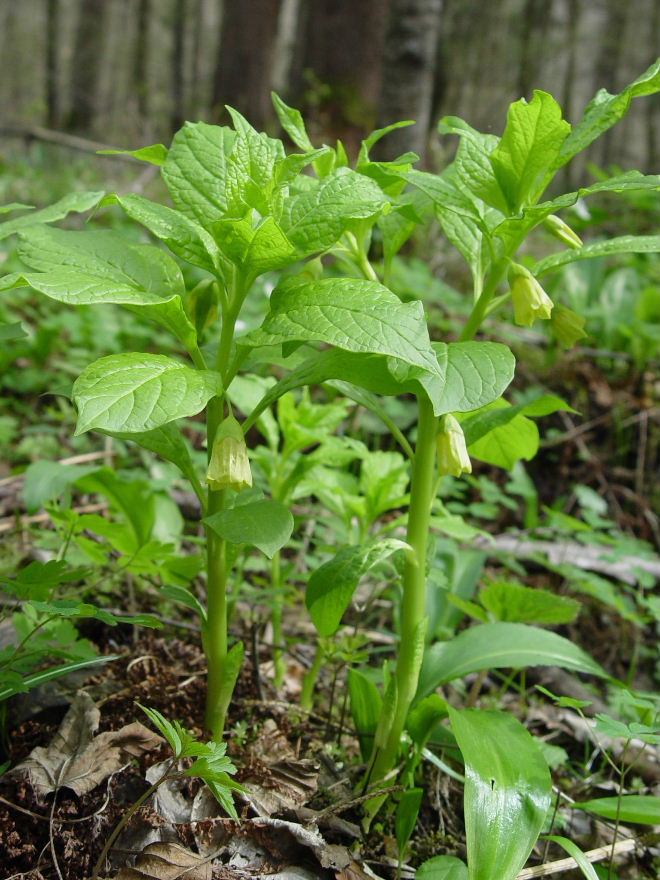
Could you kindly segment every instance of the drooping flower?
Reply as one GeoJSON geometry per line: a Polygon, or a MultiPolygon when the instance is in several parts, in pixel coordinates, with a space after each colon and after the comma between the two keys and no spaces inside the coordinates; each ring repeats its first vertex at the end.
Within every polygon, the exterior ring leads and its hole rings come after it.
{"type": "Polygon", "coordinates": [[[448,475],[459,477],[462,473],[472,473],[471,461],[468,453],[464,434],[460,424],[452,414],[445,414],[440,421],[440,429],[436,437],[439,472],[441,476],[448,475]]]}
{"type": "Polygon", "coordinates": [[[246,445],[241,427],[233,415],[229,415],[219,426],[216,432],[206,477],[206,481],[212,490],[217,491],[224,489],[230,489],[239,492],[252,486],[252,475],[246,445]]]}
{"type": "Polygon", "coordinates": [[[510,274],[511,279],[511,295],[513,306],[515,323],[521,326],[531,327],[537,318],[545,320],[550,319],[553,306],[553,302],[539,283],[528,270],[518,264],[513,264],[510,274]]]}
{"type": "Polygon", "coordinates": [[[556,304],[550,320],[552,330],[559,343],[565,348],[571,348],[578,340],[587,336],[584,330],[585,318],[572,310],[567,308],[560,304],[556,304]]]}

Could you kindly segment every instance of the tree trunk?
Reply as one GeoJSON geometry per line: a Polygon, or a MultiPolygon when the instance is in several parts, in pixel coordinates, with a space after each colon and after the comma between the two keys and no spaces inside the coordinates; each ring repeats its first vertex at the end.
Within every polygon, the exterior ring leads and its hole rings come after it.
{"type": "Polygon", "coordinates": [[[184,44],[186,21],[186,0],[176,0],[174,12],[173,28],[174,34],[172,68],[172,108],[170,118],[170,126],[173,132],[179,131],[185,121],[184,98],[184,80],[185,74],[184,65],[185,61],[184,44]]]}
{"type": "Polygon", "coordinates": [[[273,116],[270,94],[274,53],[280,7],[280,0],[252,0],[248,3],[237,0],[225,0],[220,42],[216,65],[212,98],[213,112],[216,118],[222,117],[223,105],[228,104],[244,114],[255,128],[262,129],[273,116]]]}
{"type": "Polygon", "coordinates": [[[79,17],[75,36],[70,84],[71,94],[71,108],[68,121],[69,130],[82,134],[89,134],[93,132],[95,117],[98,109],[97,97],[100,69],[99,61],[101,53],[104,29],[103,22],[106,3],[102,0],[85,0],[79,4],[79,17]]]}
{"type": "Polygon", "coordinates": [[[59,0],[47,0],[46,17],[46,87],[47,127],[54,129],[58,129],[60,124],[58,47],[59,43],[59,0]]]}
{"type": "Polygon", "coordinates": [[[150,8],[150,0],[138,0],[133,73],[134,89],[137,113],[144,126],[147,122],[149,111],[148,64],[148,44],[150,8]]]}
{"type": "Polygon", "coordinates": [[[418,153],[423,160],[426,150],[432,105],[434,79],[442,6],[442,0],[390,0],[389,18],[383,63],[383,78],[378,117],[379,128],[403,119],[413,119],[418,124],[391,132],[383,142],[382,156],[391,158],[408,150],[418,153]]]}

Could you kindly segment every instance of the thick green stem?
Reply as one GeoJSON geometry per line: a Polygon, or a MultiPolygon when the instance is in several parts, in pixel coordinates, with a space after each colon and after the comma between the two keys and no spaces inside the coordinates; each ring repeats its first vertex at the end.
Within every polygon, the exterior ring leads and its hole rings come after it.
{"type": "MultiPolygon", "coordinates": [[[[227,599],[226,595],[227,577],[225,542],[208,527],[206,531],[207,545],[207,620],[205,645],[207,658],[207,693],[205,722],[215,741],[221,741],[223,732],[226,710],[225,699],[227,671],[227,599]]],[[[208,510],[210,515],[222,509],[222,492],[209,492],[208,510]]]]}
{"type": "Polygon", "coordinates": [[[412,475],[408,521],[407,540],[412,550],[406,560],[403,577],[403,594],[399,640],[399,652],[395,677],[396,686],[394,710],[386,720],[382,718],[376,735],[369,782],[373,783],[383,778],[394,766],[407,715],[417,689],[423,647],[426,618],[426,560],[429,526],[435,483],[434,479],[436,456],[437,419],[434,415],[432,405],[426,397],[419,396],[418,400],[419,408],[418,433],[412,475]]]}

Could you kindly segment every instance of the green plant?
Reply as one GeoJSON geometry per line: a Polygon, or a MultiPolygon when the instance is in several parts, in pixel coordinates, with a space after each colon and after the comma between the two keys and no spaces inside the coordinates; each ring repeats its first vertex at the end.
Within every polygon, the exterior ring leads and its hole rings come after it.
{"type": "MultiPolygon", "coordinates": [[[[71,232],[35,225],[21,232],[18,255],[27,268],[1,279],[1,289],[27,285],[54,299],[73,304],[108,302],[120,304],[166,328],[190,357],[188,363],[164,353],[111,353],[85,368],[72,387],[80,433],[91,430],[134,441],[177,465],[199,498],[206,530],[206,603],[202,635],[208,662],[207,724],[216,742],[222,737],[227,709],[242,660],[244,646],[227,641],[228,586],[233,566],[246,544],[274,559],[289,540],[294,524],[280,472],[283,448],[256,457],[269,468],[271,499],[253,487],[246,437],[278,400],[298,388],[329,383],[383,419],[410,462],[405,539],[368,535],[373,519],[389,507],[364,507],[356,543],[345,546],[310,575],[306,602],[321,637],[334,636],[361,576],[391,556],[400,567],[397,667],[383,675],[384,692],[360,685],[374,739],[366,781],[378,782],[395,768],[410,715],[439,684],[487,668],[553,664],[601,676],[604,672],[585,652],[553,632],[506,620],[487,622],[440,643],[427,628],[427,578],[431,531],[471,529],[436,500],[439,480],[471,471],[471,457],[506,467],[535,453],[539,435],[533,419],[568,407],[552,395],[514,406],[501,397],[514,375],[514,358],[507,345],[476,339],[488,318],[513,302],[515,321],[526,326],[541,318],[566,338],[566,323],[579,325],[580,317],[553,305],[539,279],[571,262],[604,254],[658,251],[654,236],[625,236],[583,245],[556,213],[593,193],[657,190],[657,177],[628,172],[545,202],[539,201],[558,170],[625,114],[632,98],[658,91],[658,63],[616,97],[601,91],[572,130],[553,97],[541,91],[511,106],[503,138],[481,134],[456,117],[443,119],[440,131],[461,136],[455,161],[439,175],[414,170],[411,154],[389,162],[372,162],[369,149],[399,122],[366,138],[353,170],[342,147],[313,149],[299,113],[273,97],[281,124],[301,152],[286,156],[281,142],[255,131],[241,115],[231,110],[234,129],[187,123],[168,149],[160,145],[133,152],[137,158],[160,165],[174,209],[134,195],[106,195],[103,205],[117,204],[182,259],[206,273],[206,280],[188,291],[177,262],[157,246],[133,243],[112,232],[71,232]],[[389,287],[396,253],[432,212],[472,273],[472,305],[457,342],[431,341],[421,301],[404,302],[389,287]],[[274,363],[285,375],[265,390],[240,425],[232,387],[239,373],[260,372],[274,363]],[[261,325],[240,336],[239,322],[262,274],[283,271],[261,325]],[[204,487],[176,421],[204,413],[209,466],[204,487]],[[530,233],[544,225],[567,247],[526,267],[518,253],[530,233]],[[405,438],[382,404],[383,397],[411,395],[417,413],[414,443],[405,438]],[[382,244],[382,266],[370,262],[370,244],[376,228],[382,244]],[[319,255],[333,254],[339,274],[326,274],[319,255]]],[[[542,756],[520,723],[503,714],[450,710],[451,724],[466,762],[469,877],[514,877],[532,847],[549,801],[550,779],[542,756]],[[525,822],[524,835],[490,834],[489,826],[513,827],[525,822]],[[516,763],[506,744],[515,744],[516,763]]],[[[367,803],[367,824],[383,800],[375,797],[367,803]]],[[[426,703],[432,722],[447,711],[426,703]]],[[[402,824],[398,841],[403,852],[408,831],[402,824]]],[[[283,465],[295,467],[292,446],[283,465]]]]}

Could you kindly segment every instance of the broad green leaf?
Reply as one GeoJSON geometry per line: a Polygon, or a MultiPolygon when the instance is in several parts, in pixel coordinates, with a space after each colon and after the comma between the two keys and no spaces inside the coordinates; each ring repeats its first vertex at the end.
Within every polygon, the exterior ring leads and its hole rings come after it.
{"type": "Polygon", "coordinates": [[[21,322],[14,322],[10,324],[0,323],[0,341],[6,341],[25,338],[29,335],[23,328],[21,322]]]}
{"type": "Polygon", "coordinates": [[[276,163],[284,158],[284,148],[281,141],[271,138],[264,133],[256,131],[239,112],[228,106],[236,132],[231,151],[226,161],[226,191],[227,211],[231,216],[240,217],[244,215],[247,209],[253,209],[264,215],[274,213],[273,198],[275,194],[274,168],[276,163]]]}
{"type": "Polygon", "coordinates": [[[94,428],[104,431],[119,431],[129,433],[146,432],[182,417],[194,415],[201,411],[210,399],[221,391],[220,376],[209,371],[199,371],[164,356],[138,353],[124,353],[101,358],[86,368],[73,385],[73,397],[78,409],[77,435],[94,428]]]}
{"type": "Polygon", "coordinates": [[[240,267],[251,277],[256,277],[264,272],[279,269],[289,265],[297,260],[297,252],[273,217],[266,217],[255,227],[248,218],[237,220],[229,218],[217,221],[212,226],[212,232],[219,246],[227,258],[240,267]]]}
{"type": "Polygon", "coordinates": [[[433,644],[427,651],[422,667],[418,692],[419,697],[425,696],[443,683],[483,669],[502,668],[519,668],[538,665],[553,666],[603,677],[606,673],[595,661],[579,647],[553,632],[520,623],[497,622],[475,626],[462,632],[450,641],[433,644]]]}
{"type": "Polygon", "coordinates": [[[598,92],[586,108],[583,118],[574,128],[562,145],[559,154],[554,163],[553,171],[563,166],[575,155],[583,150],[604,132],[617,123],[628,111],[632,98],[656,93],[660,88],[660,61],[656,60],[644,73],[617,95],[612,95],[603,88],[598,92]]]}
{"type": "Polygon", "coordinates": [[[128,216],[145,226],[154,235],[163,241],[171,251],[184,260],[214,274],[218,271],[218,249],[212,237],[200,226],[182,213],[134,194],[122,195],[109,195],[103,200],[103,204],[119,204],[128,216]]]}
{"type": "Polygon", "coordinates": [[[202,122],[194,123],[187,122],[175,136],[161,171],[175,207],[192,220],[196,220],[203,228],[208,229],[209,224],[225,215],[227,208],[226,185],[226,161],[236,135],[230,128],[211,125],[202,122]]]}
{"type": "Polygon", "coordinates": [[[442,855],[433,857],[421,864],[415,873],[415,880],[468,880],[468,873],[467,868],[463,861],[457,857],[446,855],[442,855]]]}
{"type": "Polygon", "coordinates": [[[28,513],[32,513],[56,499],[79,479],[98,470],[100,465],[67,465],[44,460],[40,460],[29,465],[25,472],[22,496],[28,513]]]}
{"type": "Polygon", "coordinates": [[[390,262],[413,233],[417,226],[423,224],[431,211],[433,203],[425,193],[418,189],[412,189],[400,194],[390,213],[379,216],[377,224],[381,231],[383,242],[383,254],[387,266],[390,262]]]}
{"type": "Polygon", "coordinates": [[[406,728],[416,746],[421,749],[426,746],[428,740],[440,721],[448,716],[448,704],[437,693],[433,693],[418,702],[410,711],[406,720],[406,728]]]}
{"type": "Polygon", "coordinates": [[[432,400],[438,394],[444,379],[429,340],[422,304],[418,301],[404,304],[386,288],[376,282],[345,278],[310,281],[298,278],[289,278],[280,283],[271,296],[271,309],[261,328],[240,339],[242,345],[270,345],[291,341],[318,341],[355,353],[387,355],[391,362],[388,368],[398,382],[415,379],[424,383],[432,400]]]}
{"type": "Polygon", "coordinates": [[[167,158],[168,150],[163,144],[158,143],[134,150],[103,149],[97,151],[97,155],[127,155],[139,160],[158,166],[162,166],[167,158]]]}
{"type": "Polygon", "coordinates": [[[275,92],[271,92],[271,98],[276,112],[281,125],[296,146],[305,151],[312,151],[314,148],[308,136],[302,116],[299,111],[288,106],[275,92]]]}
{"type": "Polygon", "coordinates": [[[136,443],[144,448],[154,452],[162,458],[175,464],[186,477],[197,476],[191,458],[188,446],[176,424],[172,421],[146,432],[102,431],[110,436],[136,443]]]}
{"type": "Polygon", "coordinates": [[[468,412],[482,407],[498,398],[514,377],[515,359],[510,349],[505,345],[489,342],[464,342],[462,343],[433,343],[432,346],[436,353],[441,371],[445,377],[445,382],[440,399],[434,401],[436,415],[452,412],[468,412]]]}
{"type": "Polygon", "coordinates": [[[351,220],[372,218],[379,214],[389,202],[378,186],[366,177],[347,168],[339,168],[310,188],[291,196],[285,200],[279,222],[283,231],[302,257],[324,251],[334,245],[349,226],[351,220]]]}
{"type": "Polygon", "coordinates": [[[363,760],[367,761],[372,751],[373,738],[378,722],[383,701],[380,693],[374,683],[358,670],[354,668],[349,668],[348,677],[348,689],[351,715],[360,741],[360,749],[363,760]]]}
{"type": "Polygon", "coordinates": [[[542,839],[552,841],[562,847],[576,862],[586,880],[599,880],[594,868],[584,852],[572,841],[564,837],[555,835],[544,835],[542,839]]]}
{"type": "Polygon", "coordinates": [[[414,120],[403,120],[388,125],[382,128],[375,130],[362,141],[362,147],[366,153],[367,156],[372,147],[381,139],[390,132],[396,130],[416,124],[414,120]]]}
{"type": "Polygon", "coordinates": [[[196,332],[184,312],[181,297],[185,292],[183,278],[176,262],[160,248],[149,245],[127,243],[123,237],[110,231],[67,231],[39,225],[21,234],[18,253],[22,261],[38,271],[7,276],[0,281],[0,289],[27,284],[55,300],[75,305],[110,303],[120,304],[130,309],[139,308],[143,314],[165,326],[190,349],[196,347],[196,332]]]}
{"type": "Polygon", "coordinates": [[[470,455],[480,460],[510,470],[518,459],[523,458],[529,460],[535,456],[539,445],[539,430],[529,417],[541,417],[560,410],[575,412],[562,399],[552,395],[544,395],[533,402],[512,406],[502,399],[494,401],[461,421],[470,455]]]}
{"type": "Polygon", "coordinates": [[[406,543],[396,539],[384,539],[345,547],[332,558],[313,571],[308,581],[305,601],[313,622],[320,636],[332,636],[340,626],[341,619],[349,604],[360,579],[373,567],[388,558],[396,551],[409,549],[406,543]]]}
{"type": "MultiPolygon", "coordinates": [[[[100,495],[108,500],[112,508],[122,513],[132,533],[134,540],[131,552],[135,552],[146,545],[151,539],[156,515],[155,496],[150,484],[143,480],[122,479],[106,466],[78,479],[77,484],[80,490],[86,493],[100,495]]],[[[111,527],[117,524],[111,523],[111,527]]]]}
{"type": "Polygon", "coordinates": [[[275,500],[259,500],[217,512],[204,519],[204,523],[223,539],[233,544],[247,544],[255,546],[270,558],[287,543],[293,530],[293,518],[287,507],[275,500]]]}
{"type": "Polygon", "coordinates": [[[414,170],[406,174],[406,179],[433,200],[439,216],[447,210],[477,223],[481,221],[480,207],[472,196],[457,186],[452,175],[438,175],[427,172],[414,170]]]}
{"type": "Polygon", "coordinates": [[[658,175],[644,175],[637,171],[629,171],[611,178],[597,182],[591,185],[538,204],[523,209],[520,216],[505,220],[494,228],[493,233],[507,243],[520,234],[522,220],[526,229],[531,229],[548,216],[573,205],[581,198],[603,192],[615,192],[654,191],[658,189],[660,184],[660,179],[658,175]]]}
{"type": "Polygon", "coordinates": [[[29,211],[34,210],[34,207],[35,206],[23,203],[14,202],[12,203],[7,203],[0,206],[0,214],[10,213],[18,210],[23,211],[29,211]]]}
{"type": "Polygon", "coordinates": [[[569,623],[575,620],[582,604],[571,598],[553,593],[548,590],[531,588],[516,584],[504,582],[493,582],[486,587],[479,593],[479,601],[492,615],[496,620],[526,623],[553,624],[569,623]]]}
{"type": "Polygon", "coordinates": [[[551,801],[552,782],[547,765],[536,742],[523,725],[510,714],[491,710],[469,709],[458,711],[450,707],[449,712],[452,728],[465,762],[464,812],[466,829],[468,872],[468,880],[514,880],[526,861],[539,836],[551,801]]]}
{"type": "MultiPolygon", "coordinates": [[[[53,204],[41,210],[35,211],[16,219],[0,223],[0,240],[14,233],[37,224],[43,224],[53,222],[63,218],[72,212],[83,212],[89,210],[97,205],[104,195],[103,191],[93,191],[89,192],[76,192],[68,194],[53,204]]],[[[25,208],[30,206],[14,204],[5,207],[5,211],[14,210],[20,207],[25,208]]]]}
{"type": "Polygon", "coordinates": [[[536,202],[545,188],[562,146],[571,129],[569,123],[562,119],[561,108],[552,96],[540,90],[535,90],[533,100],[528,103],[524,98],[510,105],[505,130],[499,143],[490,155],[490,160],[500,187],[511,211],[516,212],[524,205],[536,202]]]}
{"type": "Polygon", "coordinates": [[[611,820],[619,819],[619,821],[640,824],[657,825],[660,814],[660,797],[648,795],[623,795],[619,798],[615,797],[598,798],[579,803],[572,803],[572,807],[582,809],[611,820]]]}
{"type": "Polygon", "coordinates": [[[458,134],[461,139],[453,166],[463,186],[480,199],[503,213],[507,213],[507,203],[496,177],[489,157],[500,141],[497,136],[478,132],[458,117],[447,116],[440,120],[438,127],[441,134],[458,134]]]}
{"type": "Polygon", "coordinates": [[[184,587],[176,585],[165,585],[160,588],[159,592],[165,598],[179,603],[192,610],[196,611],[200,616],[200,620],[205,624],[207,619],[207,614],[206,610],[197,597],[188,589],[184,587]]]}
{"type": "Polygon", "coordinates": [[[611,255],[621,253],[657,253],[660,249],[660,239],[655,235],[641,236],[625,235],[588,244],[578,249],[568,249],[551,255],[536,263],[532,270],[532,274],[538,278],[549,271],[555,270],[567,264],[578,260],[611,255]]]}

